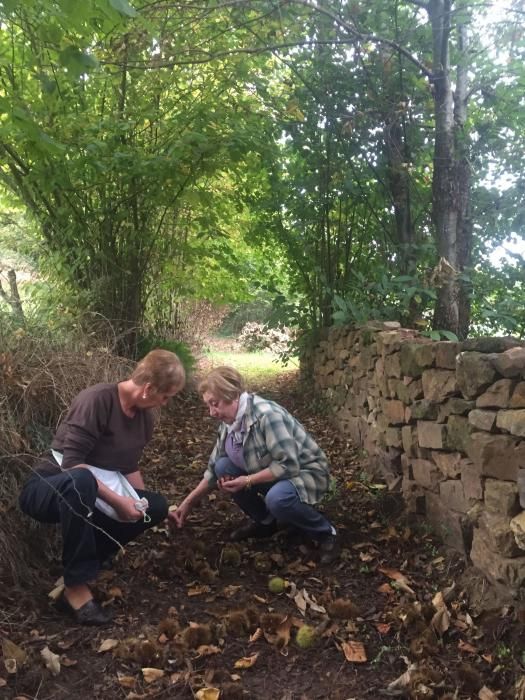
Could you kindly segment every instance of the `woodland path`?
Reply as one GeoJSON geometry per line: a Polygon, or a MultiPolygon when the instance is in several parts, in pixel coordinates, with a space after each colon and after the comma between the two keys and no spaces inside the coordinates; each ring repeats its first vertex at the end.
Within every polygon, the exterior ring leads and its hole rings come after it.
{"type": "MultiPolygon", "coordinates": [[[[360,475],[358,451],[330,425],[291,372],[253,388],[266,397],[277,400],[298,416],[329,454],[336,485],[323,507],[337,526],[343,547],[340,561],[326,569],[318,565],[316,548],[283,532],[268,541],[228,545],[228,532],[239,522],[240,514],[226,498],[215,492],[195,511],[185,529],[171,533],[163,527],[147,534],[118,558],[113,569],[100,575],[95,592],[115,613],[115,622],[106,629],[84,629],[59,616],[47,596],[60,570],[43,571],[37,583],[22,590],[1,592],[0,633],[28,654],[18,674],[8,674],[0,663],[0,698],[34,698],[39,700],[167,698],[217,700],[263,700],[357,700],[392,696],[418,698],[525,698],[512,687],[522,674],[523,626],[511,609],[477,617],[461,586],[462,562],[445,556],[427,529],[401,515],[396,500],[360,475]],[[304,622],[317,628],[318,639],[310,649],[298,648],[295,634],[304,622]],[[46,647],[61,658],[60,672],[55,676],[45,667],[40,652],[46,647]],[[269,592],[268,580],[275,575],[286,579],[289,587],[279,595],[269,592]],[[411,663],[410,680],[387,692],[387,687],[407,670],[411,663]]],[[[196,394],[188,392],[163,414],[143,470],[148,486],[166,493],[171,503],[178,503],[201,476],[217,430],[196,394]]]]}

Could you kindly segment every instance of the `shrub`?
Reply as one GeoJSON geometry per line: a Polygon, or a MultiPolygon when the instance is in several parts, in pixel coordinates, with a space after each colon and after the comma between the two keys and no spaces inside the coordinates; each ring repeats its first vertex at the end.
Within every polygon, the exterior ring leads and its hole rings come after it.
{"type": "Polygon", "coordinates": [[[55,554],[56,537],[50,534],[49,528],[43,528],[22,516],[18,508],[18,494],[22,484],[29,476],[41,453],[49,447],[50,438],[72,399],[79,391],[92,384],[120,380],[128,376],[135,363],[110,353],[107,348],[98,346],[92,335],[79,335],[57,342],[55,335],[43,332],[39,335],[28,333],[20,329],[7,335],[5,327],[0,332],[0,420],[0,552],[0,559],[5,565],[0,568],[0,584],[27,581],[36,575],[31,571],[30,564],[55,554]]]}
{"type": "Polygon", "coordinates": [[[185,369],[187,375],[189,375],[194,371],[196,362],[194,357],[189,347],[184,342],[180,341],[162,339],[152,335],[147,335],[139,338],[137,342],[137,360],[143,357],[150,351],[157,348],[169,351],[175,353],[181,361],[185,369]]]}
{"type": "Polygon", "coordinates": [[[269,350],[275,354],[281,354],[285,352],[289,346],[292,339],[292,335],[289,329],[282,327],[271,328],[265,325],[255,322],[250,322],[245,324],[239,336],[239,342],[247,351],[254,352],[264,350],[269,350]]]}

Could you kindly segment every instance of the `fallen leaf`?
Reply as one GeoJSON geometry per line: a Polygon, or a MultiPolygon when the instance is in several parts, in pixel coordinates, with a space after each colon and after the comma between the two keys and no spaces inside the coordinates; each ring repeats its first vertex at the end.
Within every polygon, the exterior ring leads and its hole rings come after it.
{"type": "Polygon", "coordinates": [[[257,660],[259,653],[259,651],[249,656],[243,657],[234,663],[234,668],[241,669],[245,669],[249,668],[253,666],[257,660]]]}
{"type": "Polygon", "coordinates": [[[103,641],[100,645],[97,651],[97,653],[101,653],[109,651],[117,647],[119,643],[119,640],[115,639],[108,638],[103,641]]]}
{"type": "Polygon", "coordinates": [[[299,609],[302,614],[304,615],[307,607],[307,604],[303,593],[304,589],[302,591],[298,591],[293,598],[295,603],[299,609]]]}
{"type": "Polygon", "coordinates": [[[491,690],[486,686],[483,686],[480,690],[478,694],[478,698],[481,700],[499,700],[498,696],[491,690]]]}
{"type": "Polygon", "coordinates": [[[267,604],[267,599],[263,597],[256,594],[253,595],[254,600],[262,604],[267,604]]]}
{"type": "Polygon", "coordinates": [[[263,631],[260,627],[256,629],[256,630],[249,638],[249,642],[252,643],[258,641],[263,635],[263,631]]]}
{"type": "Polygon", "coordinates": [[[0,687],[3,687],[7,685],[7,681],[4,679],[0,677],[0,687]]]}
{"type": "Polygon", "coordinates": [[[191,587],[187,590],[187,594],[189,597],[198,596],[207,593],[211,592],[211,590],[210,586],[206,585],[198,585],[196,586],[191,587]]]}
{"type": "Polygon", "coordinates": [[[222,590],[222,594],[227,598],[232,597],[240,590],[242,589],[242,586],[238,585],[229,585],[222,590]]]}
{"type": "Polygon", "coordinates": [[[64,651],[71,648],[71,647],[75,645],[77,640],[73,639],[68,639],[70,640],[61,640],[57,642],[57,646],[64,651]]]}
{"type": "Polygon", "coordinates": [[[4,665],[6,669],[6,671],[10,674],[16,674],[17,672],[17,663],[15,659],[11,658],[5,659],[4,657],[4,665]]]}
{"type": "Polygon", "coordinates": [[[389,583],[384,583],[377,588],[377,591],[383,594],[389,595],[393,595],[394,593],[393,589],[389,583]]]}
{"type": "Polygon", "coordinates": [[[230,674],[230,677],[232,681],[237,681],[241,680],[242,677],[238,674],[230,674]]]}
{"type": "Polygon", "coordinates": [[[151,683],[163,677],[165,673],[164,670],[156,668],[146,667],[141,669],[144,679],[146,683],[151,683]]]}
{"type": "Polygon", "coordinates": [[[109,589],[108,593],[111,597],[116,598],[123,598],[123,593],[120,587],[114,586],[109,589]]]}
{"type": "Polygon", "coordinates": [[[476,654],[478,652],[477,648],[470,644],[462,640],[459,640],[458,645],[458,649],[461,651],[468,653],[476,654]]]}
{"type": "Polygon", "coordinates": [[[310,596],[306,590],[307,589],[303,589],[303,594],[306,602],[309,606],[311,610],[323,614],[327,613],[325,607],[318,604],[314,596],[310,596]]]}
{"type": "Polygon", "coordinates": [[[375,557],[371,554],[367,552],[360,552],[359,555],[360,560],[364,562],[368,562],[372,561],[375,557]]]}
{"type": "Polygon", "coordinates": [[[450,625],[450,614],[445,606],[436,612],[432,618],[431,622],[431,626],[440,637],[449,629],[450,625]]]}
{"type": "Polygon", "coordinates": [[[483,654],[481,658],[485,660],[487,663],[492,664],[493,660],[493,658],[491,654],[483,654]]]}
{"type": "Polygon", "coordinates": [[[124,674],[117,673],[117,678],[119,683],[122,687],[130,689],[135,687],[136,683],[136,679],[132,676],[122,675],[124,674]]]}
{"type": "Polygon", "coordinates": [[[73,659],[69,659],[66,655],[62,654],[60,657],[60,662],[62,666],[67,667],[71,667],[77,665],[78,661],[73,659]]]}
{"type": "Polygon", "coordinates": [[[383,635],[388,634],[391,628],[391,624],[389,623],[375,623],[375,626],[379,633],[383,635]]]}
{"type": "Polygon", "coordinates": [[[219,700],[220,694],[220,689],[214,688],[203,688],[196,692],[195,696],[196,700],[219,700]]]}
{"type": "Polygon", "coordinates": [[[222,653],[222,651],[219,647],[212,645],[200,645],[196,650],[198,658],[199,657],[217,654],[222,653]]]}
{"type": "Polygon", "coordinates": [[[54,676],[59,675],[61,668],[59,655],[53,653],[46,645],[40,652],[42,658],[43,658],[45,665],[50,671],[54,676]]]}
{"type": "Polygon", "coordinates": [[[27,658],[26,652],[20,647],[5,637],[2,641],[2,653],[5,667],[8,673],[13,674],[17,672],[24,664],[27,658]]]}
{"type": "Polygon", "coordinates": [[[54,588],[48,593],[48,597],[54,601],[58,600],[65,588],[64,583],[63,577],[60,577],[55,583],[54,588]]]}
{"type": "Polygon", "coordinates": [[[386,567],[379,567],[378,570],[379,571],[395,581],[395,586],[405,592],[416,598],[416,595],[412,588],[409,586],[407,577],[397,570],[386,567]]]}
{"type": "Polygon", "coordinates": [[[384,692],[390,695],[400,695],[409,684],[412,676],[417,669],[417,664],[413,663],[409,663],[407,657],[402,657],[408,667],[406,671],[388,685],[384,692]]]}
{"type": "Polygon", "coordinates": [[[367,660],[366,652],[363,643],[355,641],[342,642],[342,647],[344,655],[347,661],[354,663],[365,663],[367,660]]]}

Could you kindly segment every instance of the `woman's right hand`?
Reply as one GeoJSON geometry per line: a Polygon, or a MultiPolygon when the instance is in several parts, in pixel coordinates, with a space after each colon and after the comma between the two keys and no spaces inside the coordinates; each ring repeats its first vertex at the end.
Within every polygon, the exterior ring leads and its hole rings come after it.
{"type": "Polygon", "coordinates": [[[135,507],[135,499],[131,497],[123,496],[118,498],[118,500],[115,499],[112,505],[121,520],[128,522],[134,522],[143,518],[143,512],[139,510],[135,507]]]}
{"type": "Polygon", "coordinates": [[[174,511],[170,511],[168,515],[170,522],[175,524],[178,528],[182,528],[184,525],[187,517],[191,511],[191,507],[189,503],[184,502],[174,511]]]}

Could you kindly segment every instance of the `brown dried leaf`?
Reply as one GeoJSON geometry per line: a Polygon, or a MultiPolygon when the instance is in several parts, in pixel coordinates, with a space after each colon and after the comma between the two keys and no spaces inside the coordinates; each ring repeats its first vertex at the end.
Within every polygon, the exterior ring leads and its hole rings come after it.
{"type": "Polygon", "coordinates": [[[15,659],[11,658],[5,659],[4,657],[4,665],[6,669],[6,671],[10,674],[16,674],[17,672],[17,663],[15,659]]]}
{"type": "Polygon", "coordinates": [[[124,598],[123,593],[121,588],[117,586],[116,586],[109,588],[108,594],[113,598],[124,598]]]}
{"type": "Polygon", "coordinates": [[[135,687],[136,683],[136,679],[132,676],[128,676],[123,674],[117,673],[117,678],[119,683],[122,687],[130,689],[135,687]]]}
{"type": "Polygon", "coordinates": [[[234,668],[245,669],[249,668],[253,666],[257,660],[259,653],[259,651],[249,656],[243,657],[234,663],[234,668]]]}
{"type": "Polygon", "coordinates": [[[226,597],[228,598],[232,597],[242,589],[242,586],[238,585],[229,585],[222,590],[222,594],[226,597]]]}
{"type": "Polygon", "coordinates": [[[60,662],[62,666],[67,667],[72,667],[76,665],[77,665],[78,661],[74,659],[70,659],[70,658],[63,654],[60,657],[60,662]]]}
{"type": "Polygon", "coordinates": [[[441,608],[437,610],[437,611],[432,618],[431,625],[434,630],[440,637],[449,629],[451,617],[446,607],[441,608]]]}
{"type": "Polygon", "coordinates": [[[258,641],[263,635],[263,631],[260,627],[256,629],[256,630],[249,638],[249,642],[252,643],[258,641]]]}
{"type": "Polygon", "coordinates": [[[197,657],[212,655],[222,653],[222,650],[218,647],[214,645],[201,645],[196,649],[197,657]]]}
{"type": "Polygon", "coordinates": [[[53,653],[46,645],[40,652],[41,656],[44,661],[46,668],[48,668],[53,676],[59,675],[61,668],[59,655],[53,653]]]}
{"type": "Polygon", "coordinates": [[[350,641],[342,643],[342,649],[345,657],[347,661],[354,663],[365,663],[367,660],[366,652],[363,643],[356,641],[350,641]]]}
{"type": "Polygon", "coordinates": [[[468,653],[476,654],[478,652],[477,648],[467,642],[463,641],[464,640],[459,640],[458,645],[458,649],[463,652],[468,653]]]}
{"type": "Polygon", "coordinates": [[[56,601],[60,597],[63,592],[65,587],[63,577],[60,577],[55,583],[54,588],[48,593],[48,597],[54,601],[56,601]]]}
{"type": "Polygon", "coordinates": [[[69,649],[73,646],[75,645],[77,640],[73,639],[68,639],[70,640],[62,640],[57,642],[57,646],[64,651],[69,649]]]}
{"type": "Polygon", "coordinates": [[[119,645],[119,640],[110,638],[103,640],[97,651],[97,653],[103,653],[111,650],[115,648],[119,645]]]}
{"type": "Polygon", "coordinates": [[[211,592],[211,590],[210,586],[206,585],[196,585],[198,586],[193,586],[189,588],[188,587],[187,594],[189,597],[198,596],[207,593],[211,592]]]}
{"type": "Polygon", "coordinates": [[[162,678],[165,674],[164,670],[156,668],[149,667],[141,668],[144,679],[146,683],[151,683],[162,678]]]}
{"type": "Polygon", "coordinates": [[[481,700],[499,700],[498,695],[497,695],[491,690],[486,686],[483,686],[480,690],[478,694],[478,698],[481,700]]]}
{"type": "Polygon", "coordinates": [[[214,688],[203,688],[196,692],[195,697],[196,700],[219,700],[220,694],[220,689],[214,688]]]}
{"type": "Polygon", "coordinates": [[[17,672],[24,664],[27,658],[26,652],[20,647],[5,637],[2,641],[2,653],[5,667],[8,673],[13,674],[17,672]]]}
{"type": "Polygon", "coordinates": [[[380,634],[385,635],[389,632],[391,628],[391,624],[389,623],[375,623],[376,628],[380,634]]]}

